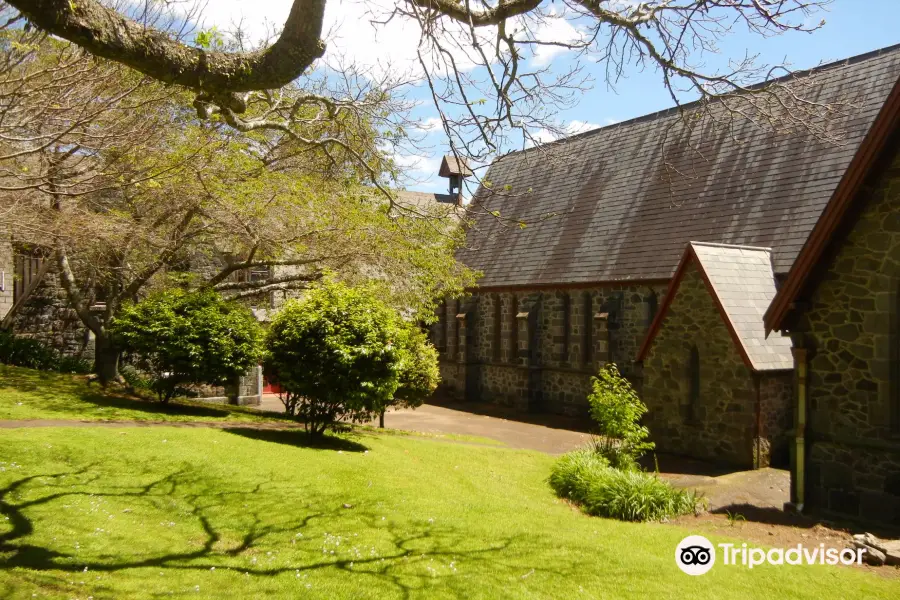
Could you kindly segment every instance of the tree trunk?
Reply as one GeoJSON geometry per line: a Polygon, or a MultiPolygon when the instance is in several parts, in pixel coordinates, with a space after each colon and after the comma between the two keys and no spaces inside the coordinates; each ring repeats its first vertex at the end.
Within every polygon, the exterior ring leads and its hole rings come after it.
{"type": "Polygon", "coordinates": [[[386,411],[382,410],[379,415],[379,428],[383,428],[385,427],[384,422],[385,412],[386,411]]]}
{"type": "Polygon", "coordinates": [[[100,381],[101,385],[105,386],[110,383],[119,381],[120,377],[118,370],[120,355],[120,350],[113,346],[107,335],[96,335],[95,342],[95,356],[94,371],[100,381]]]}

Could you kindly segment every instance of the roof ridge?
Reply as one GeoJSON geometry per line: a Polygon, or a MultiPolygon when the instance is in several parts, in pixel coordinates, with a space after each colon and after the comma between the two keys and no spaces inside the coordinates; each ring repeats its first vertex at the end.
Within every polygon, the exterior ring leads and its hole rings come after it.
{"type": "Polygon", "coordinates": [[[752,246],[748,245],[729,244],[710,242],[690,241],[689,244],[693,246],[696,245],[725,248],[732,249],[738,249],[760,251],[764,251],[769,253],[773,252],[771,247],[752,246]]]}
{"type": "MultiPolygon", "coordinates": [[[[606,125],[560,138],[556,140],[525,149],[511,151],[497,158],[495,162],[514,155],[527,153],[542,147],[552,146],[595,134],[600,131],[606,131],[641,122],[653,120],[674,114],[680,111],[690,109],[698,105],[702,100],[696,100],[689,102],[606,125]]],[[[900,51],[900,43],[808,68],[792,72],[777,78],[769,79],[747,86],[749,90],[760,88],[765,85],[794,78],[799,78],[841,67],[851,65],[895,52],[900,51]]]]}

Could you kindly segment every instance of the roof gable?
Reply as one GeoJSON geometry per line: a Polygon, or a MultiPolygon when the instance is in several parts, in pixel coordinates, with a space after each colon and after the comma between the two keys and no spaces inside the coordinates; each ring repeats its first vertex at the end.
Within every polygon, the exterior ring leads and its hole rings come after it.
{"type": "Polygon", "coordinates": [[[669,279],[685,244],[690,240],[773,247],[776,272],[786,274],[900,74],[900,48],[896,47],[824,68],[815,73],[813,99],[824,103],[847,97],[856,104],[850,115],[832,125],[846,142],[837,146],[799,135],[775,135],[744,122],[734,134],[745,142],[736,144],[731,133],[706,122],[690,129],[673,110],[598,129],[544,147],[508,155],[494,162],[486,178],[495,190],[510,190],[491,194],[483,189],[475,196],[479,205],[467,250],[458,255],[468,265],[483,272],[481,288],[669,279]],[[507,227],[509,220],[526,222],[525,229],[507,227]],[[497,210],[504,219],[491,216],[497,210]]]}
{"type": "Polygon", "coordinates": [[[657,333],[662,326],[669,307],[675,297],[688,264],[696,264],[746,365],[756,371],[783,370],[793,368],[790,339],[779,336],[766,337],[762,319],[764,312],[775,295],[776,289],[770,249],[743,246],[690,242],[687,247],[668,290],[663,304],[655,318],[639,351],[637,361],[643,361],[657,333]]]}
{"type": "Polygon", "coordinates": [[[764,316],[765,332],[784,329],[784,325],[793,305],[806,287],[812,272],[843,222],[852,212],[850,208],[854,202],[862,201],[860,190],[888,143],[889,138],[900,129],[900,81],[897,81],[865,138],[860,145],[843,177],[804,244],[778,293],[764,316]]]}

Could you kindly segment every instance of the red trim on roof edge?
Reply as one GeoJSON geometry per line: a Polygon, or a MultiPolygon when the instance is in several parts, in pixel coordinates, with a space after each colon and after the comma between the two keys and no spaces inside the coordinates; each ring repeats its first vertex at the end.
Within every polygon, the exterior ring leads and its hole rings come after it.
{"type": "Polygon", "coordinates": [[[819,261],[833,235],[843,220],[891,135],[900,124],[900,80],[898,80],[853,158],[849,166],[793,264],[787,276],[763,317],[767,336],[772,330],[780,330],[792,306],[802,292],[814,267],[819,261]]]}

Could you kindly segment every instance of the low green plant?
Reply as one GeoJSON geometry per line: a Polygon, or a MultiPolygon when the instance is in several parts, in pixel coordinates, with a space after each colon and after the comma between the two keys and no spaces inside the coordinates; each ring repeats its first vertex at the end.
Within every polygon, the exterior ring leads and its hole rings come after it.
{"type": "Polygon", "coordinates": [[[223,298],[212,290],[190,292],[178,289],[155,293],[138,303],[125,306],[110,326],[117,345],[130,355],[138,357],[152,378],[154,390],[162,402],[167,402],[186,386],[193,384],[223,385],[235,379],[257,364],[260,357],[261,328],[251,311],[243,306],[223,298]]]}
{"type": "Polygon", "coordinates": [[[580,503],[584,500],[584,494],[592,482],[601,479],[610,466],[606,458],[589,448],[585,448],[570,452],[559,458],[552,468],[548,482],[558,496],[580,503]]]}
{"type": "Polygon", "coordinates": [[[592,482],[583,493],[582,507],[587,514],[618,519],[626,521],[657,521],[695,512],[700,500],[695,491],[674,488],[654,474],[638,471],[622,471],[614,469],[608,469],[603,476],[592,482]]]}
{"type": "Polygon", "coordinates": [[[726,516],[730,526],[733,527],[740,521],[746,521],[746,519],[743,515],[739,513],[726,510],[726,516]]]}
{"type": "Polygon", "coordinates": [[[17,336],[9,332],[0,331],[0,363],[46,371],[56,371],[64,373],[90,373],[92,366],[91,362],[81,358],[62,355],[53,348],[40,341],[35,339],[17,336]]]}
{"type": "Polygon", "coordinates": [[[562,456],[553,466],[548,482],[557,495],[575,502],[588,514],[628,521],[657,521],[696,511],[702,500],[694,491],[676,489],[656,475],[635,470],[620,470],[612,467],[605,456],[589,448],[574,451],[562,456]]]}
{"type": "Polygon", "coordinates": [[[598,376],[592,378],[592,391],[588,398],[591,416],[596,423],[599,437],[595,442],[595,448],[608,459],[614,467],[629,469],[646,451],[654,449],[655,445],[647,440],[650,431],[639,422],[648,409],[628,380],[620,374],[615,364],[609,363],[599,370],[598,376]]]}

